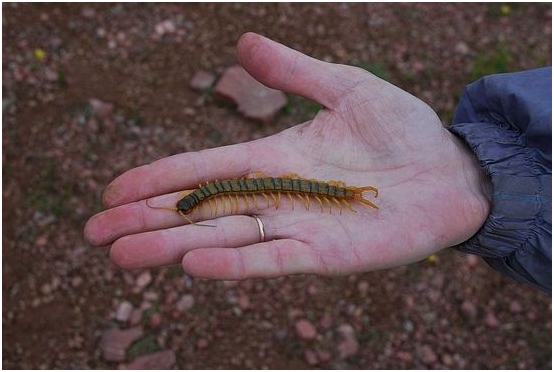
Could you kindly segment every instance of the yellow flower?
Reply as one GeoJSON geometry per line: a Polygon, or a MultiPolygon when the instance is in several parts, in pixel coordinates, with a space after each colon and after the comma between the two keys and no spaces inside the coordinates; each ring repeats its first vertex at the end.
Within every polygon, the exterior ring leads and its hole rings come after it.
{"type": "Polygon", "coordinates": [[[46,52],[42,49],[40,48],[36,48],[34,51],[34,55],[37,61],[42,62],[46,56],[46,52]]]}
{"type": "Polygon", "coordinates": [[[500,9],[502,15],[508,15],[510,14],[512,10],[510,6],[505,4],[501,6],[500,9]]]}

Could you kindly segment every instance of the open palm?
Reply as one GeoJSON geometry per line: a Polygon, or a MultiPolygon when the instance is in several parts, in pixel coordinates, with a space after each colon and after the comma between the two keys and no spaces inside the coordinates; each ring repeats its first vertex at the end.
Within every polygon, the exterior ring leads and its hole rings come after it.
{"type": "Polygon", "coordinates": [[[111,244],[111,258],[117,264],[127,269],[182,262],[184,269],[194,276],[223,279],[238,279],[250,277],[267,277],[296,273],[345,274],[401,265],[419,260],[436,251],[463,242],[477,231],[488,216],[487,181],[469,150],[445,129],[432,109],[420,100],[361,69],[321,62],[255,34],[246,34],[240,40],[237,49],[241,64],[259,81],[273,88],[301,95],[325,106],[314,119],[273,136],[242,144],[173,156],[126,172],[111,183],[105,191],[104,202],[108,210],[91,218],[84,229],[88,240],[95,245],[111,244]],[[352,186],[374,185],[379,189],[379,197],[365,196],[380,206],[378,210],[359,204],[352,205],[357,212],[320,211],[319,206],[308,209],[289,206],[278,208],[249,204],[239,206],[233,215],[224,215],[220,207],[212,228],[188,224],[176,213],[150,208],[148,204],[175,205],[179,190],[195,188],[199,183],[217,179],[236,178],[253,171],[262,171],[272,176],[295,173],[303,177],[324,180],[341,180],[352,186]],[[257,223],[252,214],[257,214],[264,224],[266,241],[261,243],[257,223]]]}

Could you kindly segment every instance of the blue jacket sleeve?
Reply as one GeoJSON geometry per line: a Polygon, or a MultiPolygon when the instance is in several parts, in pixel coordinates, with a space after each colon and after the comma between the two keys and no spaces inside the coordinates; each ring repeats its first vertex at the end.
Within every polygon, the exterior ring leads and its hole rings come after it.
{"type": "Polygon", "coordinates": [[[492,184],[492,208],[488,219],[477,234],[456,248],[464,252],[476,254],[483,257],[490,266],[521,282],[525,282],[551,293],[552,289],[551,183],[552,129],[552,71],[549,67],[516,73],[502,74],[487,76],[466,87],[459,104],[452,124],[449,129],[464,140],[474,152],[484,172],[490,177],[492,184]]]}

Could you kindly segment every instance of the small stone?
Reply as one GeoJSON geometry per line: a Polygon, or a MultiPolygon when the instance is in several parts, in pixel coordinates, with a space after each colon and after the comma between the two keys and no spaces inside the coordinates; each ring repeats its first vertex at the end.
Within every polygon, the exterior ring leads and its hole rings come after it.
{"type": "Polygon", "coordinates": [[[176,32],[176,28],[172,20],[165,20],[165,21],[158,23],[155,27],[155,31],[158,36],[163,36],[164,34],[168,34],[176,32]]]}
{"type": "Polygon", "coordinates": [[[237,104],[238,111],[248,118],[265,122],[270,122],[279,110],[284,107],[287,101],[286,96],[283,92],[269,88],[260,83],[256,80],[242,67],[237,65],[227,69],[216,85],[215,92],[219,97],[229,100],[237,104]]]}
{"type": "Polygon", "coordinates": [[[88,6],[84,6],[81,11],[81,15],[85,18],[90,20],[91,19],[96,15],[96,10],[88,6]]]}
{"type": "Polygon", "coordinates": [[[359,344],[356,336],[355,329],[349,324],[342,324],[337,329],[340,339],[338,346],[339,356],[340,359],[345,359],[350,357],[354,355],[358,352],[359,348],[359,344]]]}
{"type": "Polygon", "coordinates": [[[319,359],[317,354],[315,351],[308,349],[306,351],[305,349],[304,356],[306,361],[309,365],[314,366],[318,364],[319,363],[319,359]]]}
{"type": "Polygon", "coordinates": [[[424,345],[420,347],[418,351],[418,355],[421,361],[427,365],[431,365],[437,362],[438,358],[436,354],[433,350],[429,345],[424,345]]]}
{"type": "Polygon", "coordinates": [[[242,292],[238,298],[237,303],[240,309],[244,311],[250,308],[250,301],[249,296],[242,292]]]}
{"type": "Polygon", "coordinates": [[[124,361],[126,357],[126,351],[129,346],[143,335],[143,331],[142,327],[136,327],[125,330],[121,330],[115,327],[104,332],[101,337],[100,346],[103,358],[107,361],[116,362],[124,361]]]}
{"type": "Polygon", "coordinates": [[[470,48],[466,42],[460,41],[455,46],[454,50],[458,53],[462,55],[466,55],[470,52],[470,48]]]}
{"type": "Polygon", "coordinates": [[[413,354],[409,352],[404,351],[400,351],[396,353],[396,358],[405,363],[411,363],[413,360],[413,354]]]}
{"type": "Polygon", "coordinates": [[[117,308],[115,317],[117,321],[122,322],[126,322],[129,320],[134,307],[133,306],[129,301],[122,301],[118,306],[117,308]]]}
{"type": "Polygon", "coordinates": [[[474,303],[471,302],[467,300],[466,300],[462,303],[461,308],[461,312],[469,319],[474,320],[477,316],[477,309],[474,303]]]}
{"type": "Polygon", "coordinates": [[[179,299],[175,305],[176,309],[181,312],[183,312],[189,310],[194,306],[195,302],[193,295],[187,294],[185,295],[184,295],[179,299]]]}
{"type": "Polygon", "coordinates": [[[473,268],[477,266],[479,262],[479,258],[475,255],[469,254],[466,257],[466,261],[468,266],[471,268],[473,268]]]}
{"type": "Polygon", "coordinates": [[[92,114],[98,118],[102,119],[106,119],[112,116],[114,108],[114,106],[112,103],[108,103],[95,98],[92,98],[88,101],[92,114]]]}
{"type": "Polygon", "coordinates": [[[137,370],[145,370],[149,369],[162,370],[167,370],[171,369],[175,366],[176,362],[176,358],[175,354],[173,350],[165,350],[150,354],[142,355],[135,358],[132,362],[122,366],[120,366],[120,369],[137,370]]]}
{"type": "Polygon", "coordinates": [[[152,281],[152,276],[149,270],[142,272],[137,278],[135,282],[137,289],[140,291],[148,286],[152,281]]]}
{"type": "Polygon", "coordinates": [[[328,329],[332,326],[333,322],[333,318],[330,313],[326,312],[327,313],[324,313],[319,322],[319,324],[322,328],[327,329],[328,329]]]}
{"type": "Polygon", "coordinates": [[[485,318],[485,323],[488,327],[493,328],[494,328],[498,327],[499,323],[499,322],[496,316],[492,312],[488,312],[485,318]]]}
{"type": "Polygon", "coordinates": [[[367,294],[370,286],[368,282],[364,280],[363,280],[358,283],[358,290],[360,294],[361,297],[366,297],[367,294]]]}
{"type": "Polygon", "coordinates": [[[522,312],[523,308],[520,302],[516,300],[512,300],[510,303],[509,308],[512,313],[516,314],[522,312]]]}
{"type": "Polygon", "coordinates": [[[209,345],[209,341],[206,339],[199,339],[197,343],[197,348],[200,349],[206,349],[209,345]]]}
{"type": "Polygon", "coordinates": [[[306,340],[311,340],[315,338],[317,334],[316,328],[315,327],[310,321],[303,319],[296,322],[295,327],[296,333],[299,338],[306,340]]]}
{"type": "Polygon", "coordinates": [[[189,84],[191,88],[195,90],[202,91],[206,90],[212,87],[216,79],[216,76],[208,71],[200,70],[195,73],[191,80],[189,84]]]}
{"type": "Polygon", "coordinates": [[[150,316],[149,321],[150,326],[155,329],[159,328],[162,324],[163,319],[161,314],[158,311],[150,316]]]}

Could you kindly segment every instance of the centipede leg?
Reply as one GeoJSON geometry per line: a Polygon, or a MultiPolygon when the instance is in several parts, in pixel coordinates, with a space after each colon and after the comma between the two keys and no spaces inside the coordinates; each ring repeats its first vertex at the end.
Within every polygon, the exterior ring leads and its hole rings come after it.
{"type": "Polygon", "coordinates": [[[362,199],[357,200],[362,203],[370,206],[376,209],[379,209],[379,207],[375,204],[368,200],[364,198],[360,198],[362,199]]]}
{"type": "Polygon", "coordinates": [[[342,200],[342,201],[345,206],[346,204],[346,206],[349,210],[353,212],[357,212],[357,211],[353,209],[349,201],[345,199],[342,200]]]}
{"type": "Polygon", "coordinates": [[[342,206],[340,201],[335,197],[331,197],[331,199],[339,208],[339,213],[341,216],[342,212],[342,206]]]}
{"type": "Polygon", "coordinates": [[[332,213],[332,206],[331,202],[327,196],[322,196],[323,199],[327,204],[329,208],[329,213],[332,213]]]}
{"type": "Polygon", "coordinates": [[[313,195],[319,204],[321,212],[323,212],[323,203],[321,199],[318,195],[315,194],[313,195]]]}
{"type": "Polygon", "coordinates": [[[304,195],[302,195],[298,194],[297,197],[304,203],[306,210],[309,210],[309,200],[308,196],[304,195]]]}
{"type": "Polygon", "coordinates": [[[246,209],[249,210],[250,210],[250,207],[248,198],[248,194],[245,194],[244,197],[246,205],[246,209]]]}
{"type": "Polygon", "coordinates": [[[267,208],[270,208],[270,201],[266,193],[261,193],[262,196],[266,199],[267,203],[267,208]]]}
{"type": "Polygon", "coordinates": [[[294,210],[294,201],[291,194],[289,193],[286,194],[290,201],[291,202],[292,210],[294,210]]]}

